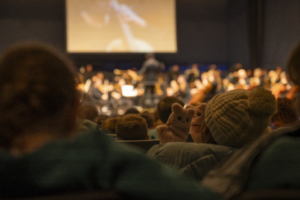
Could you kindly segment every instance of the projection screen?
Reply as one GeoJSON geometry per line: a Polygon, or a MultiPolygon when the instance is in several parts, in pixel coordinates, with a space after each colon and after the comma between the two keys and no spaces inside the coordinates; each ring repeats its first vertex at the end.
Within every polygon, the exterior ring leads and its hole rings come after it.
{"type": "Polygon", "coordinates": [[[176,26],[175,5],[175,0],[66,0],[66,17],[67,51],[71,53],[135,53],[150,52],[173,53],[177,52],[176,26]]]}

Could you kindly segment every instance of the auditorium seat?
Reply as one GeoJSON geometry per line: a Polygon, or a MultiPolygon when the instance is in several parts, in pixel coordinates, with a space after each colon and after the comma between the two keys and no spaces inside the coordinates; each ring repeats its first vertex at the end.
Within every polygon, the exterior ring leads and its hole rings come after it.
{"type": "Polygon", "coordinates": [[[15,198],[9,198],[9,200],[125,200],[123,199],[131,200],[132,198],[126,196],[121,195],[115,191],[103,191],[99,190],[99,191],[76,192],[72,193],[60,194],[44,196],[36,197],[23,198],[19,198],[13,199],[15,198]]]}
{"type": "Polygon", "coordinates": [[[115,140],[118,142],[123,143],[136,147],[145,151],[147,151],[154,145],[159,144],[159,139],[155,139],[151,140],[115,140]]]}
{"type": "Polygon", "coordinates": [[[244,191],[239,195],[236,197],[232,199],[235,200],[300,200],[300,190],[298,189],[282,189],[278,188],[280,189],[270,189],[262,190],[264,189],[258,190],[252,190],[244,191]]]}
{"type": "Polygon", "coordinates": [[[114,138],[112,139],[116,139],[117,135],[116,137],[116,134],[105,134],[108,136],[114,138]]]}

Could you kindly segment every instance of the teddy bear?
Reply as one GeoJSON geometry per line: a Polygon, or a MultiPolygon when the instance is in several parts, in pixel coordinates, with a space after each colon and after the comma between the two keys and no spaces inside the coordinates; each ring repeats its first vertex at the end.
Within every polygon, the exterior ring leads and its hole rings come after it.
{"type": "Polygon", "coordinates": [[[205,119],[205,109],[207,104],[205,103],[201,103],[200,105],[195,107],[191,105],[189,105],[185,108],[191,108],[195,110],[194,117],[193,117],[191,122],[190,131],[192,138],[195,143],[203,143],[203,137],[202,133],[208,128],[206,128],[205,119]]]}
{"type": "Polygon", "coordinates": [[[166,124],[158,126],[156,129],[157,129],[158,136],[161,144],[169,142],[187,142],[191,121],[195,112],[193,108],[184,109],[180,104],[176,103],[175,102],[172,106],[172,112],[166,124]]]}

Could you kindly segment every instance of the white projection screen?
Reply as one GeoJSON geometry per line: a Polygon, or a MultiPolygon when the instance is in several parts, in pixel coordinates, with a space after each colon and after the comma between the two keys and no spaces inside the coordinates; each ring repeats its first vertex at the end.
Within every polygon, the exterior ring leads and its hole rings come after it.
{"type": "Polygon", "coordinates": [[[172,53],[177,52],[176,24],[175,7],[175,0],[66,0],[66,17],[67,51],[70,53],[143,53],[149,52],[172,53]]]}

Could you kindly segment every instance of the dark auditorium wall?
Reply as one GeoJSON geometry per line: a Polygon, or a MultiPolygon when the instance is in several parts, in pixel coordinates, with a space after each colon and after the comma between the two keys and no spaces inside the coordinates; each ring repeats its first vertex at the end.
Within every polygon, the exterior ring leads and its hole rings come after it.
{"type": "Polygon", "coordinates": [[[227,17],[228,33],[227,37],[228,47],[228,62],[229,66],[231,66],[236,63],[239,62],[243,64],[245,68],[250,68],[249,63],[249,62],[248,35],[247,19],[248,14],[247,11],[247,7],[248,3],[247,0],[229,0],[228,3],[228,12],[227,17]]]}
{"type": "Polygon", "coordinates": [[[31,40],[40,41],[52,44],[60,49],[64,49],[65,38],[64,7],[64,1],[60,0],[15,0],[11,1],[7,0],[0,0],[0,52],[8,46],[15,43],[26,40],[31,40]]]}
{"type": "MultiPolygon", "coordinates": [[[[249,69],[249,50],[248,15],[248,0],[177,0],[177,20],[178,54],[158,54],[157,57],[168,64],[177,63],[185,63],[189,64],[193,62],[208,64],[213,62],[224,63],[231,65],[237,62],[241,62],[249,69]]],[[[35,40],[50,43],[62,50],[65,50],[65,11],[64,0],[0,0],[0,52],[10,45],[17,42],[27,40],[35,40]]],[[[264,67],[271,68],[279,65],[284,66],[285,61],[288,53],[300,35],[300,29],[299,23],[300,17],[300,0],[264,0],[263,31],[263,44],[262,63],[264,67]]],[[[117,66],[115,63],[134,60],[134,64],[140,65],[144,59],[142,54],[74,54],[70,56],[79,65],[89,62],[101,66],[102,62],[111,63],[112,67],[117,66]]]]}
{"type": "Polygon", "coordinates": [[[268,69],[272,69],[277,66],[281,66],[285,68],[287,58],[290,51],[295,45],[295,44],[300,38],[300,0],[264,0],[264,22],[263,49],[262,62],[263,66],[268,69]]]}
{"type": "MultiPolygon", "coordinates": [[[[260,56],[260,66],[269,69],[273,69],[277,66],[281,66],[285,69],[286,61],[290,51],[300,39],[300,0],[263,0],[262,3],[262,48],[262,52],[260,56]]],[[[249,22],[248,16],[253,16],[248,13],[249,2],[253,3],[253,1],[260,1],[258,0],[228,0],[228,7],[228,63],[231,65],[237,62],[242,62],[245,66],[245,68],[252,68],[250,59],[250,46],[249,42],[252,42],[249,37],[250,33],[249,22]]]]}
{"type": "Polygon", "coordinates": [[[192,60],[206,62],[219,61],[227,61],[228,54],[227,47],[227,0],[179,0],[177,3],[177,26],[178,42],[179,58],[182,60],[192,60]]]}

